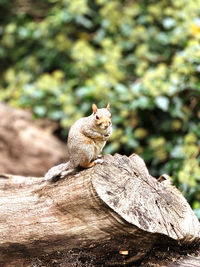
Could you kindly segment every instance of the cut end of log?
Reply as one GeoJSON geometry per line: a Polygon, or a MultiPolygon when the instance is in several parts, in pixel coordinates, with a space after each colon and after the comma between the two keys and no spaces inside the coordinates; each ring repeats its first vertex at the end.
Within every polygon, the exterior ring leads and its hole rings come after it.
{"type": "Polygon", "coordinates": [[[191,209],[188,203],[179,190],[169,183],[161,182],[150,175],[143,160],[138,155],[134,154],[129,157],[123,156],[117,154],[113,157],[109,155],[105,156],[103,165],[97,165],[94,170],[94,175],[92,181],[98,195],[113,211],[127,222],[149,233],[156,234],[162,234],[167,236],[184,244],[189,244],[200,240],[200,225],[197,218],[191,209]]]}

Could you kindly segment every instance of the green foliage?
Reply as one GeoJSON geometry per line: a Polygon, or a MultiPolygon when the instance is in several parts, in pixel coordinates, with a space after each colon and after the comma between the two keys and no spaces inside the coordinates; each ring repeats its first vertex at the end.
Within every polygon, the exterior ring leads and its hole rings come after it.
{"type": "Polygon", "coordinates": [[[129,154],[135,152],[143,157],[153,175],[158,176],[164,172],[170,174],[189,200],[196,213],[200,215],[200,155],[199,151],[200,143],[200,45],[200,25],[199,12],[200,0],[159,1],[99,0],[57,0],[29,1],[28,5],[18,4],[12,4],[11,1],[0,1],[1,19],[0,36],[1,40],[0,57],[2,63],[0,69],[1,80],[0,85],[0,101],[8,101],[11,105],[32,109],[36,117],[47,117],[60,121],[65,137],[71,124],[78,118],[91,113],[91,103],[95,102],[100,106],[105,106],[109,101],[112,108],[114,130],[111,141],[106,148],[107,153],[119,152],[129,154]]]}

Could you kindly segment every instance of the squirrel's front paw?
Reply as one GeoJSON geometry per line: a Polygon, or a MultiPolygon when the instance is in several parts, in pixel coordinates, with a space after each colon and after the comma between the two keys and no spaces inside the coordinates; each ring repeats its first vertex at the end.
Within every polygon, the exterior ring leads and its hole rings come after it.
{"type": "Polygon", "coordinates": [[[103,136],[104,141],[107,141],[110,137],[111,134],[107,134],[103,136]]]}

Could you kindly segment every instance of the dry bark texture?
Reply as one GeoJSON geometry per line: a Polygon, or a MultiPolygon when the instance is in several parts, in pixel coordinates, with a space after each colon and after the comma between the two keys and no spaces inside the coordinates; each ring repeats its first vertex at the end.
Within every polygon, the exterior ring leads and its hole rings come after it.
{"type": "Polygon", "coordinates": [[[104,157],[104,163],[78,173],[53,183],[44,182],[41,178],[29,178],[13,176],[5,176],[0,179],[0,265],[5,266],[116,266],[124,265],[138,266],[149,266],[149,261],[155,264],[159,254],[165,266],[180,266],[178,265],[171,265],[183,260],[187,261],[186,254],[191,253],[190,263],[197,267],[200,257],[194,253],[200,251],[193,246],[198,246],[200,239],[200,225],[198,221],[187,202],[178,190],[163,176],[158,180],[149,175],[148,171],[142,159],[134,154],[129,157],[118,155],[112,156],[108,155],[104,157]],[[128,255],[121,255],[119,251],[128,251],[128,255]],[[170,256],[173,251],[170,262],[170,256]]]}
{"type": "Polygon", "coordinates": [[[34,122],[30,112],[19,109],[15,109],[8,106],[6,104],[0,103],[0,169],[0,173],[9,173],[22,175],[43,176],[50,167],[66,160],[66,144],[64,144],[55,137],[52,133],[55,124],[51,123],[47,120],[39,120],[38,122],[34,122]]]}

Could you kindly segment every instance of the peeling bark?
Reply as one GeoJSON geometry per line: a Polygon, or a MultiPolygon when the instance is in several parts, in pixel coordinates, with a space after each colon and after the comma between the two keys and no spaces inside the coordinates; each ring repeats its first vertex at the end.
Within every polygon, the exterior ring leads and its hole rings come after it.
{"type": "Polygon", "coordinates": [[[200,224],[184,197],[164,176],[158,180],[149,175],[148,171],[142,159],[135,154],[129,157],[119,155],[111,156],[107,154],[104,158],[104,162],[89,169],[80,171],[74,175],[53,183],[46,182],[41,178],[13,176],[0,176],[0,262],[6,266],[16,265],[21,266],[33,266],[34,261],[45,259],[58,261],[52,266],[68,266],[59,264],[59,256],[57,252],[70,262],[69,255],[75,253],[86,253],[93,265],[73,265],[77,266],[104,266],[126,264],[145,260],[155,248],[174,247],[180,257],[181,248],[187,246],[191,253],[195,253],[196,249],[194,246],[199,244],[200,236],[200,224]],[[129,255],[123,256],[124,250],[129,255]],[[92,252],[93,258],[89,257],[92,252]]]}

